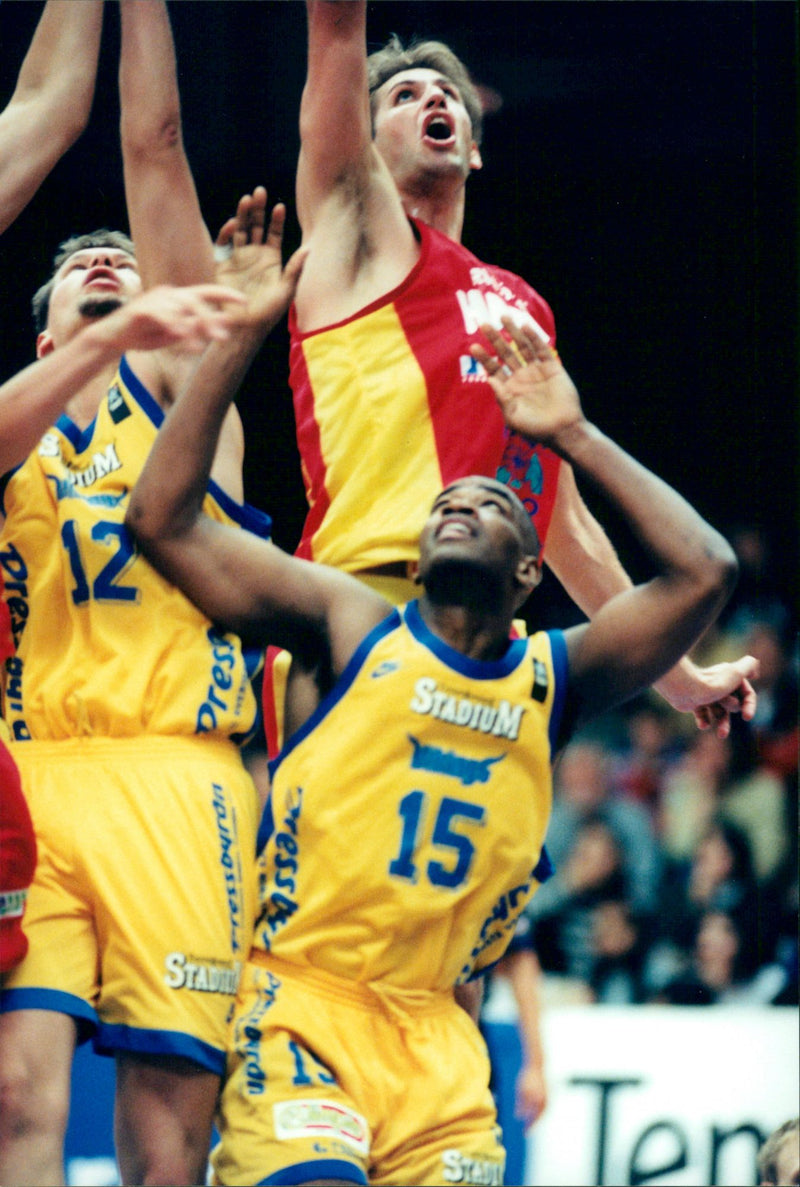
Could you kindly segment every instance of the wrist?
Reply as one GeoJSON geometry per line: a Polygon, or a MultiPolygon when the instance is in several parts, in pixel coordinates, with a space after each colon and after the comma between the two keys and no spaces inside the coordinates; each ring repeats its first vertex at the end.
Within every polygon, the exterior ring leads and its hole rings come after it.
{"type": "Polygon", "coordinates": [[[551,449],[569,462],[576,462],[580,457],[600,436],[599,431],[588,421],[583,416],[557,430],[548,444],[551,449]]]}

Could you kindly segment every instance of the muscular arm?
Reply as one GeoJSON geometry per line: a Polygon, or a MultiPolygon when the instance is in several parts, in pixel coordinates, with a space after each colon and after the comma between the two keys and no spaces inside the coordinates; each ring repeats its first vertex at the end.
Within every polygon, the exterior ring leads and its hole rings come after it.
{"type": "Polygon", "coordinates": [[[0,232],[4,231],[26,205],[55,164],[86,127],[92,103],[103,14],[103,0],[48,0],[21,68],[12,98],[0,116],[0,232]]]}
{"type": "MultiPolygon", "coordinates": [[[[579,493],[572,468],[567,463],[562,463],[556,500],[547,539],[546,558],[548,564],[574,602],[591,619],[610,598],[632,588],[632,583],[603,528],[589,510],[579,493]]],[[[654,687],[675,710],[693,713],[698,727],[704,730],[715,724],[721,737],[727,736],[730,729],[730,713],[709,693],[715,693],[720,677],[725,678],[727,664],[705,669],[699,668],[685,655],[671,670],[654,683],[654,687]]]]}
{"type": "Polygon", "coordinates": [[[300,328],[307,331],[343,318],[394,287],[416,262],[418,249],[393,179],[372,141],[366,62],[365,0],[308,0],[308,66],[300,113],[301,150],[298,163],[296,197],[304,243],[312,249],[295,299],[300,328]]]}
{"type": "Polygon", "coordinates": [[[120,82],[121,136],[127,209],[139,267],[145,288],[157,283],[190,284],[212,281],[214,274],[213,244],[202,217],[190,167],[184,150],[174,48],[167,10],[163,0],[120,0],[121,32],[120,82]]]}
{"type": "MultiPolygon", "coordinates": [[[[737,564],[731,547],[679,495],[586,420],[573,385],[554,353],[530,329],[515,327],[505,318],[504,326],[514,340],[516,350],[488,325],[482,329],[496,353],[495,358],[477,346],[473,352],[488,367],[493,387],[510,426],[532,440],[544,441],[595,486],[624,517],[653,561],[659,574],[648,582],[622,592],[602,605],[590,623],[567,632],[574,721],[584,720],[628,698],[670,669],[715,618],[734,584],[737,564]]],[[[754,664],[746,671],[730,670],[722,696],[740,691],[754,664]]]]}

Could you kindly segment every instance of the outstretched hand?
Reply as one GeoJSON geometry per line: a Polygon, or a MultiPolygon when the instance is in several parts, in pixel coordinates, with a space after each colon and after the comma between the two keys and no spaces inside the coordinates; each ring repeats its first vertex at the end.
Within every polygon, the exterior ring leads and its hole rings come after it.
{"type": "Polygon", "coordinates": [[[698,728],[702,730],[714,729],[720,738],[726,738],[730,733],[732,713],[740,713],[745,722],[753,719],[757,704],[757,695],[751,682],[759,675],[759,664],[756,658],[746,655],[733,662],[723,662],[701,669],[686,659],[658,682],[654,686],[675,710],[693,713],[698,728]]]}
{"type": "Polygon", "coordinates": [[[116,353],[131,350],[153,350],[165,347],[176,347],[194,353],[202,351],[211,341],[225,339],[240,315],[236,312],[246,306],[245,298],[234,289],[216,283],[182,287],[159,285],[145,291],[97,324],[102,333],[107,333],[116,353]]]}
{"type": "Polygon", "coordinates": [[[219,283],[239,290],[248,302],[239,322],[256,324],[269,330],[280,320],[292,301],[307,252],[305,248],[298,249],[283,267],[282,244],[286,210],[283,204],[275,204],[266,225],[267,191],[262,185],[249,194],[243,195],[239,201],[236,214],[222,226],[216,240],[218,262],[216,276],[219,283]]]}
{"type": "Polygon", "coordinates": [[[554,445],[559,432],[584,419],[576,388],[551,345],[532,324],[517,325],[511,318],[503,317],[502,325],[510,339],[489,324],[479,327],[492,351],[477,343],[471,346],[471,353],[484,367],[508,426],[531,440],[554,445]]]}

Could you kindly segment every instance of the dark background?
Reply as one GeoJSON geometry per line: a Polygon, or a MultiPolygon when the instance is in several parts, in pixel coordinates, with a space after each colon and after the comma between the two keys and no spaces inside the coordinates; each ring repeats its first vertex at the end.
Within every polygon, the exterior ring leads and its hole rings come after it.
{"type": "MultiPolygon", "coordinates": [[[[435,36],[449,42],[479,81],[502,96],[502,106],[485,121],[484,170],[469,181],[464,241],[478,256],[522,274],[549,300],[557,317],[559,349],[593,419],[676,486],[724,531],[739,522],[758,522],[768,531],[788,595],[796,597],[797,293],[797,12],[790,0],[664,0],[382,1],[369,5],[369,48],[378,48],[389,34],[435,36]]],[[[300,0],[173,0],[170,6],[179,65],[185,139],[206,218],[213,232],[234,208],[239,193],[260,182],[290,206],[288,248],[300,239],[292,205],[298,109],[305,68],[305,16],[300,0]]],[[[0,243],[0,298],[3,307],[0,376],[10,375],[34,357],[29,295],[48,276],[54,247],[66,235],[104,225],[126,227],[118,143],[118,12],[108,4],[95,103],[90,127],[0,243]]],[[[277,542],[294,547],[305,511],[287,385],[287,335],[279,329],[259,357],[240,400],[248,444],[245,480],[249,499],[273,513],[277,542]]],[[[0,105],[6,103],[42,6],[29,0],[0,2],[0,105]]]]}

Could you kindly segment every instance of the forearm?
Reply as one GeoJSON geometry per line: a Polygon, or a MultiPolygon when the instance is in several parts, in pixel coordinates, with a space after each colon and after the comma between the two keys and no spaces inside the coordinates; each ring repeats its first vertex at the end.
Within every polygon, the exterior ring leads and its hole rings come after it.
{"type": "Polygon", "coordinates": [[[49,171],[85,128],[92,104],[103,12],[103,0],[48,0],[21,68],[13,95],[0,119],[0,232],[4,230],[28,202],[49,171]]]}
{"type": "Polygon", "coordinates": [[[137,536],[154,549],[191,531],[198,520],[226,415],[251,362],[266,334],[265,328],[247,327],[234,330],[228,340],[210,344],[162,426],[142,474],[131,496],[128,515],[137,536]]]}
{"type": "Polygon", "coordinates": [[[518,1012],[518,1027],[526,1065],[541,1069],[544,1065],[544,1055],[541,1034],[541,1017],[540,994],[541,968],[537,957],[533,951],[524,949],[507,958],[506,971],[510,981],[518,1012]]]}
{"type": "Polygon", "coordinates": [[[581,475],[597,486],[608,500],[624,517],[635,536],[656,561],[663,573],[674,575],[715,592],[721,604],[720,585],[726,593],[731,588],[736,570],[735,556],[727,542],[674,490],[607,437],[594,425],[582,419],[558,431],[551,445],[581,475]]]}
{"type": "Polygon", "coordinates": [[[33,363],[4,384],[0,390],[0,473],[4,473],[22,463],[46,431],[55,421],[78,390],[104,368],[113,364],[121,352],[114,333],[120,323],[109,318],[88,327],[57,351],[33,363]]]}
{"type": "Polygon", "coordinates": [[[581,498],[571,467],[565,461],[560,468],[557,494],[545,547],[545,560],[568,594],[589,619],[613,596],[632,587],[632,583],[605,531],[581,498]]]}
{"type": "Polygon", "coordinates": [[[121,51],[119,76],[123,164],[129,223],[145,288],[157,283],[194,284],[214,279],[213,246],[203,219],[183,143],[175,53],[167,9],[162,0],[120,0],[121,28],[121,51]]]}

